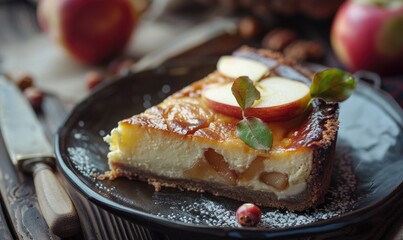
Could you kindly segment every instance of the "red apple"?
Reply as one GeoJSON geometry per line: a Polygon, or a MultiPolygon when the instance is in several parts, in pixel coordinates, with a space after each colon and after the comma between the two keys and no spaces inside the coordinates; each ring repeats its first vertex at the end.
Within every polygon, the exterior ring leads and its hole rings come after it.
{"type": "Polygon", "coordinates": [[[57,42],[72,56],[81,62],[89,64],[102,62],[118,54],[125,46],[129,40],[136,25],[140,14],[140,10],[137,4],[138,0],[40,0],[38,7],[38,18],[41,28],[53,39],[57,42]]]}
{"type": "Polygon", "coordinates": [[[349,71],[368,70],[384,74],[402,73],[403,64],[403,3],[400,1],[383,1],[381,2],[373,0],[363,0],[359,1],[349,1],[344,3],[338,11],[334,20],[331,32],[331,41],[334,51],[341,62],[349,71]]]}
{"type": "MultiPolygon", "coordinates": [[[[288,120],[304,112],[311,98],[309,87],[304,83],[280,77],[273,77],[264,79],[257,84],[257,88],[261,95],[261,99],[255,102],[255,104],[251,107],[246,109],[245,116],[252,116],[257,117],[266,122],[288,120]]],[[[202,95],[209,107],[220,113],[233,117],[241,119],[242,117],[242,112],[231,90],[232,83],[210,88],[204,91],[202,95]]]]}

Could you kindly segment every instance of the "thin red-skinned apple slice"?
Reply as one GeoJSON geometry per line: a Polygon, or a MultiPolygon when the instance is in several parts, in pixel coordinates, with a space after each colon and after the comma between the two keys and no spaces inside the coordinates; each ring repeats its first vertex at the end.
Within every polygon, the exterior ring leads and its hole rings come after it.
{"type": "Polygon", "coordinates": [[[222,56],[219,60],[217,64],[217,70],[222,74],[228,77],[235,78],[242,76],[247,76],[253,81],[259,80],[269,71],[268,67],[261,63],[250,59],[240,57],[232,56],[222,56]]]}
{"type": "MultiPolygon", "coordinates": [[[[309,87],[304,83],[280,77],[273,77],[264,79],[257,84],[257,88],[261,94],[261,98],[251,107],[246,109],[245,116],[253,116],[267,122],[287,120],[292,118],[300,114],[305,111],[307,105],[311,99],[309,87]]],[[[204,91],[202,95],[209,107],[218,112],[229,116],[241,119],[242,117],[242,111],[231,91],[232,82],[219,86],[210,88],[204,91]]]]}

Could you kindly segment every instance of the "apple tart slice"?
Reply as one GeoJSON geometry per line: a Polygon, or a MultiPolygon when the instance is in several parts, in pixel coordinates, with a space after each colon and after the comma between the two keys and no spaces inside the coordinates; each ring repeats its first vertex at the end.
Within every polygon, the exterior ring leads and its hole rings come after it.
{"type": "Polygon", "coordinates": [[[322,202],[330,182],[338,127],[338,104],[317,100],[311,101],[310,88],[312,73],[308,70],[303,68],[275,53],[267,50],[259,50],[243,47],[230,56],[223,57],[219,60],[216,71],[175,93],[159,104],[148,109],[144,112],[119,122],[117,127],[104,139],[110,146],[108,161],[110,170],[106,175],[111,179],[122,177],[144,180],[153,185],[157,191],[164,187],[169,187],[200,192],[208,192],[213,194],[268,207],[282,208],[298,211],[313,207],[322,202]],[[244,117],[249,115],[260,118],[271,131],[272,145],[266,149],[254,149],[237,136],[237,123],[244,117]],[[256,85],[261,97],[249,108],[242,112],[230,90],[233,82],[238,76],[248,76],[256,85]]]}

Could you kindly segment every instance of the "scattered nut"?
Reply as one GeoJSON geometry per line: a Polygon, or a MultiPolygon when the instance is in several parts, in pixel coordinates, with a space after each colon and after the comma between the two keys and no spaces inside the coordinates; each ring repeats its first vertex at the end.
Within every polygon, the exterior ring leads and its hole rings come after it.
{"type": "Polygon", "coordinates": [[[94,71],[90,71],[86,73],[85,78],[87,90],[92,90],[104,80],[103,76],[98,72],[94,71]]]}
{"type": "Polygon", "coordinates": [[[198,0],[199,2],[203,1],[204,5],[211,5],[215,7],[219,6],[226,12],[230,13],[245,12],[250,14],[254,14],[258,16],[278,15],[287,17],[296,16],[303,14],[315,20],[329,19],[334,15],[339,7],[345,0],[307,0],[303,1],[297,0],[221,0],[217,1],[209,0],[198,0]]]}
{"type": "Polygon", "coordinates": [[[41,108],[43,100],[45,95],[44,92],[43,92],[37,88],[33,87],[27,87],[23,92],[24,96],[27,98],[31,105],[35,110],[39,110],[41,108]]]}
{"type": "Polygon", "coordinates": [[[238,26],[238,31],[241,37],[248,39],[255,37],[259,35],[261,31],[261,27],[259,22],[257,19],[250,17],[246,17],[242,19],[241,19],[238,26]]]}
{"type": "Polygon", "coordinates": [[[296,60],[296,61],[317,60],[323,57],[324,55],[324,50],[321,44],[317,42],[313,41],[297,41],[288,46],[284,51],[284,55],[288,58],[291,58],[296,60]]]}
{"type": "Polygon", "coordinates": [[[318,42],[314,41],[310,41],[307,43],[307,47],[309,56],[308,56],[310,60],[317,60],[323,58],[325,51],[324,52],[324,47],[318,42]]]}
{"type": "Polygon", "coordinates": [[[13,81],[13,78],[10,73],[6,72],[3,72],[2,74],[5,79],[9,81],[13,81]]]}
{"type": "Polygon", "coordinates": [[[250,227],[255,226],[260,222],[261,218],[261,210],[255,205],[251,203],[245,203],[238,208],[236,212],[236,219],[239,224],[243,226],[248,226],[250,227]]]}
{"type": "Polygon", "coordinates": [[[19,87],[21,91],[23,91],[28,88],[34,86],[34,81],[32,77],[29,75],[25,74],[21,76],[16,80],[16,83],[18,87],[19,87]]]}
{"type": "Polygon", "coordinates": [[[263,38],[262,45],[265,48],[276,51],[282,51],[289,45],[293,42],[297,40],[297,34],[295,31],[287,29],[275,29],[271,31],[263,38]]]}
{"type": "Polygon", "coordinates": [[[289,46],[284,50],[284,55],[288,58],[293,59],[297,61],[304,61],[308,58],[308,54],[306,49],[303,44],[293,44],[289,46]]]}
{"type": "Polygon", "coordinates": [[[135,62],[135,60],[131,58],[125,57],[123,58],[118,58],[110,62],[110,63],[107,68],[107,76],[113,77],[114,76],[122,76],[127,75],[135,62]]]}

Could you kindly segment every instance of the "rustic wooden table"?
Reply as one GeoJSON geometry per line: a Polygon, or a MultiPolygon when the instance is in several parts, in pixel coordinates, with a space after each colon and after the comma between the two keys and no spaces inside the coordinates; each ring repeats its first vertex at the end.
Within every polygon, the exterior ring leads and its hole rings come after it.
{"type": "MultiPolygon", "coordinates": [[[[8,157],[2,138],[0,138],[0,185],[1,203],[0,214],[0,239],[60,239],[50,232],[40,212],[31,176],[17,172],[8,157]]],[[[127,221],[98,207],[83,197],[67,183],[63,183],[69,191],[79,214],[81,230],[79,234],[69,239],[171,239],[181,239],[180,235],[168,237],[161,233],[151,231],[144,227],[127,221]]],[[[25,2],[7,1],[0,3],[0,61],[6,62],[6,59],[1,59],[4,48],[15,41],[25,44],[33,38],[37,41],[39,29],[36,23],[35,12],[35,6],[25,2]]],[[[82,85],[79,97],[73,101],[68,97],[48,95],[45,100],[42,111],[39,115],[50,140],[68,112],[69,108],[88,94],[82,85]]],[[[327,38],[328,31],[317,31],[317,29],[326,29],[328,22],[317,28],[304,26],[305,35],[322,41],[327,50],[325,58],[322,63],[331,66],[340,66],[331,52],[327,38]]],[[[391,93],[394,98],[403,106],[403,76],[386,79],[383,83],[383,88],[391,93]]],[[[383,239],[403,239],[403,217],[399,217],[384,235],[383,239]]],[[[204,46],[193,50],[191,54],[222,54],[211,49],[217,49],[218,40],[209,43],[208,47],[204,46]]],[[[238,39],[222,51],[228,51],[243,43],[238,39]]],[[[89,69],[75,68],[83,73],[89,69]]],[[[29,69],[28,61],[25,66],[29,69]]],[[[41,85],[45,88],[50,86],[41,85]]],[[[46,82],[41,84],[50,84],[46,82]]]]}

